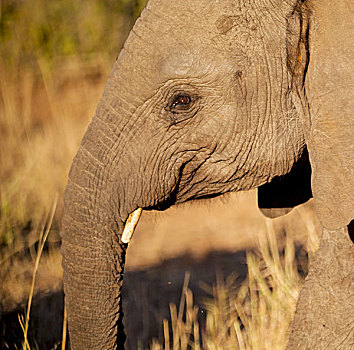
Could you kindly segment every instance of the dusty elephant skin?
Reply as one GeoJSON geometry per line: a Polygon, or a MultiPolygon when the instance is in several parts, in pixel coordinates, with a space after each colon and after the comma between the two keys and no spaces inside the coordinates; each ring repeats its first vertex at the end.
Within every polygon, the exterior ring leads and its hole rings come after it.
{"type": "Polygon", "coordinates": [[[287,212],[313,195],[318,216],[324,228],[323,243],[312,265],[299,302],[288,349],[350,349],[353,345],[353,244],[346,229],[353,217],[353,105],[351,87],[353,83],[351,60],[353,56],[353,3],[349,0],[334,4],[328,0],[317,1],[273,0],[256,1],[236,0],[199,0],[185,1],[150,0],[131,32],[110,75],[104,94],[72,165],[66,192],[62,230],[63,246],[64,287],[72,349],[123,349],[125,337],[122,323],[121,292],[127,244],[122,241],[123,225],[136,208],[162,210],[176,203],[259,187],[259,206],[265,215],[273,217],[287,212]]]}

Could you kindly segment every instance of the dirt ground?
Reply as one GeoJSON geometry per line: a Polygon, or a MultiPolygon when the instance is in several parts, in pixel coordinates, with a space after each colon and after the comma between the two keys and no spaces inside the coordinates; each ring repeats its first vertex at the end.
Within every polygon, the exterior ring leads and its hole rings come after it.
{"type": "MultiPolygon", "coordinates": [[[[256,203],[256,191],[226,195],[220,198],[189,203],[168,209],[164,212],[144,212],[127,253],[126,273],[123,298],[125,315],[124,320],[128,338],[127,349],[136,349],[141,346],[147,347],[154,337],[162,341],[162,319],[169,316],[169,303],[178,304],[186,270],[191,273],[190,287],[193,292],[197,305],[202,306],[202,297],[206,296],[202,283],[209,285],[215,283],[217,275],[226,277],[233,273],[241,281],[247,273],[246,260],[246,252],[256,249],[259,239],[265,236],[267,228],[267,220],[258,210],[256,203]]],[[[39,349],[50,349],[60,343],[62,327],[63,303],[61,259],[58,249],[50,249],[43,256],[37,276],[34,302],[31,314],[30,340],[38,344],[39,349]]],[[[21,342],[21,333],[17,313],[22,312],[28,294],[33,266],[33,258],[28,254],[14,261],[8,267],[1,284],[1,292],[2,334],[1,349],[13,348],[12,344],[21,342]]],[[[273,225],[281,241],[285,234],[294,236],[299,247],[304,245],[308,230],[319,229],[319,224],[316,220],[311,201],[281,218],[269,221],[273,225]]]]}

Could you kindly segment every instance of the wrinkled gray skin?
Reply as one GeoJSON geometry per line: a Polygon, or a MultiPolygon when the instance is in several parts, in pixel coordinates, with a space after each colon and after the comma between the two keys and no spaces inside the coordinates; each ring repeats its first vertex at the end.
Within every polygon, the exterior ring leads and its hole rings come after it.
{"type": "Polygon", "coordinates": [[[320,251],[314,261],[300,298],[288,349],[349,349],[353,344],[353,246],[346,227],[353,218],[353,97],[351,92],[353,47],[352,0],[343,0],[335,5],[328,0],[301,3],[294,0],[196,0],[186,1],[151,0],[131,32],[113,69],[95,116],[87,131],[71,168],[66,194],[62,229],[63,247],[64,284],[72,349],[123,349],[125,337],[122,324],[121,293],[126,246],[121,241],[121,233],[128,215],[138,207],[163,210],[171,205],[198,198],[216,196],[226,192],[245,190],[261,186],[259,204],[264,213],[272,217],[288,212],[292,206],[307,200],[310,194],[305,194],[298,200],[280,198],[282,194],[308,192],[307,177],[295,176],[289,183],[278,181],[305,157],[308,148],[312,170],[312,190],[318,216],[325,229],[320,251]]]}

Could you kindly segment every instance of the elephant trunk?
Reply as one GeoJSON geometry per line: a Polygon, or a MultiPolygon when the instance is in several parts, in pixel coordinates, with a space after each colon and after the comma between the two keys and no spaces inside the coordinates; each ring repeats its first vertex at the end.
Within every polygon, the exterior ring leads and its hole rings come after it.
{"type": "Polygon", "coordinates": [[[122,348],[125,340],[122,321],[122,315],[121,292],[127,244],[122,242],[122,233],[129,214],[135,210],[133,193],[137,191],[136,182],[133,189],[129,189],[129,178],[123,174],[124,169],[117,172],[117,162],[122,169],[118,158],[122,152],[114,146],[117,142],[112,136],[113,131],[118,136],[123,131],[111,130],[107,121],[110,117],[106,107],[101,107],[86,133],[81,146],[71,168],[65,196],[64,214],[62,224],[62,246],[64,277],[64,287],[68,316],[70,339],[72,349],[111,349],[122,348]]]}
{"type": "MultiPolygon", "coordinates": [[[[125,258],[125,245],[118,243],[113,246],[110,237],[116,235],[104,223],[87,213],[86,205],[82,201],[83,197],[79,197],[81,202],[77,206],[76,215],[87,218],[86,222],[66,215],[63,223],[64,227],[62,235],[63,243],[62,247],[64,275],[64,289],[68,314],[70,338],[72,349],[94,349],[105,348],[114,349],[117,343],[124,343],[124,335],[122,323],[121,301],[120,297],[123,280],[123,274],[125,258]]],[[[78,191],[72,187],[76,185],[68,185],[66,199],[67,207],[73,205],[75,201],[73,197],[78,197],[78,191]]]]}

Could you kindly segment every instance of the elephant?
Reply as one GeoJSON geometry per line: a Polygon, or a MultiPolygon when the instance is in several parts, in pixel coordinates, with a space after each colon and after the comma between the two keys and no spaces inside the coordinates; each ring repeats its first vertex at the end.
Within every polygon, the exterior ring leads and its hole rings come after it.
{"type": "Polygon", "coordinates": [[[329,0],[173,0],[150,0],[133,27],[112,69],[101,100],[71,166],[64,201],[64,212],[61,227],[65,301],[67,308],[71,349],[123,349],[125,340],[121,293],[126,252],[131,236],[124,228],[127,221],[134,227],[140,210],[162,210],[182,202],[257,188],[259,209],[268,217],[277,217],[313,197],[317,215],[323,228],[322,243],[312,262],[298,302],[287,349],[349,349],[353,344],[354,320],[353,303],[353,184],[353,69],[353,1],[343,0],[335,4],[329,0]]]}

